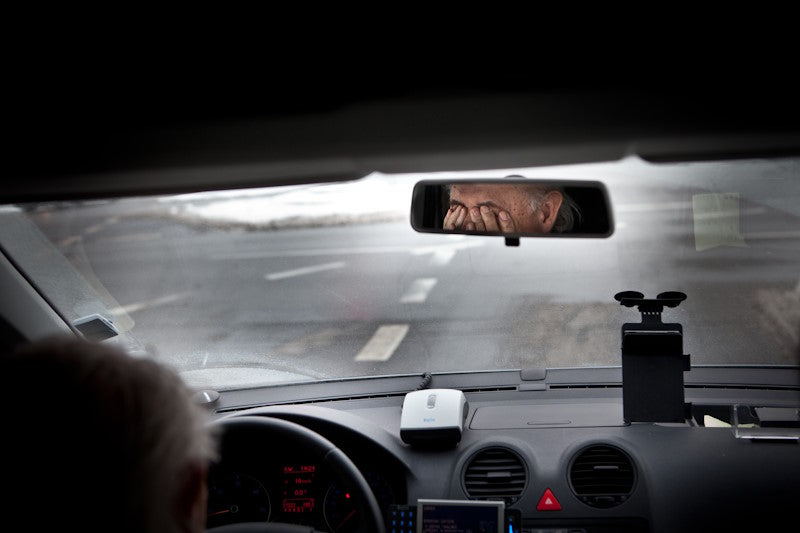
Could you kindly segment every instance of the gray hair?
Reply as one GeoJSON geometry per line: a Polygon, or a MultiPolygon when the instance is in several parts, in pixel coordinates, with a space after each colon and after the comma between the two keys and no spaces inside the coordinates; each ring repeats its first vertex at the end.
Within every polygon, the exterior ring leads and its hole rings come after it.
{"type": "MultiPolygon", "coordinates": [[[[14,480],[12,484],[25,509],[40,498],[34,495],[47,487],[61,506],[92,507],[74,525],[83,530],[150,531],[177,531],[173,510],[186,469],[200,462],[206,464],[216,457],[216,436],[210,431],[205,411],[191,400],[191,392],[174,371],[152,360],[129,356],[114,345],[100,344],[69,337],[47,339],[24,347],[2,358],[2,374],[11,382],[12,398],[28,398],[28,410],[14,409],[11,415],[16,425],[7,426],[17,433],[11,446],[15,451],[20,480],[14,480]],[[45,444],[44,454],[33,453],[45,444]]],[[[70,515],[61,515],[62,507],[46,511],[49,516],[31,515],[67,527],[70,515]]]]}
{"type": "Polygon", "coordinates": [[[531,196],[531,208],[535,211],[540,209],[545,200],[548,193],[554,191],[559,192],[562,197],[562,202],[556,217],[551,233],[563,233],[571,231],[574,228],[576,220],[580,221],[581,216],[580,209],[576,202],[560,188],[547,188],[534,186],[531,196]]]}
{"type": "MultiPolygon", "coordinates": [[[[562,202],[554,224],[551,233],[563,233],[571,231],[574,227],[576,220],[581,221],[581,216],[580,209],[577,203],[560,187],[554,188],[548,188],[541,186],[533,185],[533,191],[531,201],[531,206],[534,211],[540,209],[547,193],[552,191],[556,191],[560,193],[562,197],[562,202]]],[[[516,174],[506,176],[506,178],[526,178],[521,175],[516,174]]]]}

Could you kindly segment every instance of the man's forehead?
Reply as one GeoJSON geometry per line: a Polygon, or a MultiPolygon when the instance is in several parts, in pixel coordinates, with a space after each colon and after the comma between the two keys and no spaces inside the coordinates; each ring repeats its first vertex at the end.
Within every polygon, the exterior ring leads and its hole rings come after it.
{"type": "Polygon", "coordinates": [[[515,196],[529,192],[527,187],[523,185],[503,184],[454,184],[451,188],[451,196],[485,196],[489,197],[510,196],[515,196]]]}

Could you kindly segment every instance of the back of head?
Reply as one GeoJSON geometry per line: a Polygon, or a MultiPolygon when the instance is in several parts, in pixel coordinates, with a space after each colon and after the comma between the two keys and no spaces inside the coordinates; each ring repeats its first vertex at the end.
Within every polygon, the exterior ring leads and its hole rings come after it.
{"type": "MultiPolygon", "coordinates": [[[[562,187],[550,187],[536,184],[528,187],[531,195],[531,208],[535,211],[539,209],[544,199],[547,192],[556,191],[561,195],[562,200],[552,230],[553,233],[567,233],[572,231],[581,218],[581,210],[577,203],[568,195],[562,187]]],[[[517,174],[504,176],[507,178],[525,178],[524,176],[517,174]]]]}
{"type": "Polygon", "coordinates": [[[21,516],[31,529],[77,529],[81,531],[179,531],[175,514],[182,482],[193,465],[203,465],[213,456],[213,439],[207,432],[204,412],[191,401],[189,392],[175,372],[151,360],[131,357],[114,347],[70,338],[58,338],[31,344],[0,358],[0,373],[10,386],[6,396],[6,423],[2,445],[5,476],[12,494],[6,501],[12,516],[21,516]]]}

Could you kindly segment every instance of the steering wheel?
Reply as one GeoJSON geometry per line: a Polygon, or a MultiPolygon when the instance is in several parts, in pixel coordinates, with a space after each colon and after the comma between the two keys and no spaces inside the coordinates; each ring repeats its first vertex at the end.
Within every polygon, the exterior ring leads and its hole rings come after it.
{"type": "MultiPolygon", "coordinates": [[[[384,519],[374,494],[362,474],[346,454],[324,437],[305,427],[286,420],[263,416],[241,416],[222,419],[214,423],[221,431],[220,452],[223,461],[232,454],[246,453],[248,457],[258,456],[247,452],[248,448],[259,455],[268,454],[278,443],[308,450],[314,458],[331,470],[335,476],[353,493],[356,507],[366,532],[385,533],[384,519]]],[[[208,529],[214,533],[311,533],[315,531],[312,527],[280,523],[258,523],[231,524],[208,529]]]]}

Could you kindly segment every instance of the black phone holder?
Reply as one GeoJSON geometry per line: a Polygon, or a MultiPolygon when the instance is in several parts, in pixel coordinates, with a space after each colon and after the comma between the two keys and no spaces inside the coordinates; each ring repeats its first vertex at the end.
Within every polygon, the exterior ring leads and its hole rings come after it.
{"type": "Polygon", "coordinates": [[[626,423],[639,422],[681,423],[686,421],[688,407],[684,400],[684,386],[683,371],[690,371],[690,356],[683,353],[683,331],[680,323],[663,323],[660,318],[664,307],[676,308],[687,296],[679,292],[663,292],[654,299],[646,299],[642,293],[626,290],[615,295],[615,299],[628,308],[636,306],[641,314],[642,323],[625,323],[622,327],[622,371],[623,393],[623,417],[626,423]]]}

